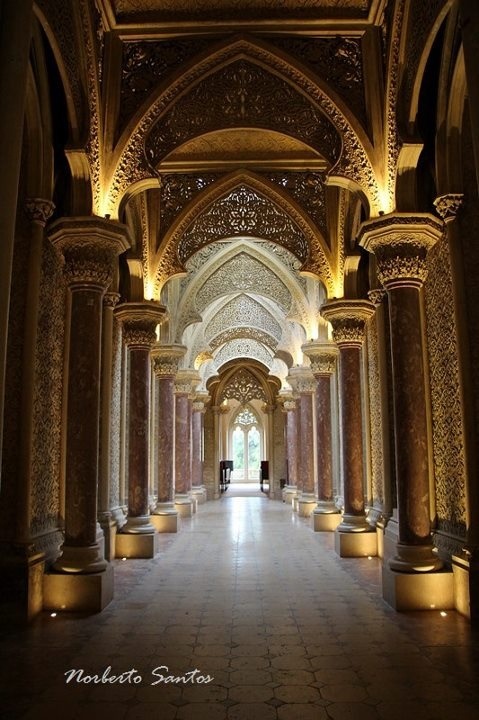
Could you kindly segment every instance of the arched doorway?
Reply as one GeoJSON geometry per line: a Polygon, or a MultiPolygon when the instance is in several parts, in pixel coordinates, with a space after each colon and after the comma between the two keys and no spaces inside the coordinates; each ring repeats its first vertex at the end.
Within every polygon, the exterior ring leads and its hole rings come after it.
{"type": "Polygon", "coordinates": [[[241,407],[230,424],[229,441],[233,463],[233,470],[231,474],[231,482],[259,482],[260,476],[260,463],[263,455],[264,441],[264,429],[262,424],[251,406],[241,407]]]}

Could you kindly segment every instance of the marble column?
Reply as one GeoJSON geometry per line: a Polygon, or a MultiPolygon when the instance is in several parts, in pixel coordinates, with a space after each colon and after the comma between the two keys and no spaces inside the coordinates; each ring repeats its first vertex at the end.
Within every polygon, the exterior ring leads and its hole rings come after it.
{"type": "Polygon", "coordinates": [[[316,446],[318,489],[318,503],[313,513],[313,526],[315,531],[335,531],[342,518],[334,501],[333,478],[332,420],[331,396],[332,392],[332,377],[336,369],[338,350],[332,343],[311,342],[302,346],[303,353],[309,357],[311,362],[311,370],[316,380],[316,446]]]}
{"type": "Polygon", "coordinates": [[[154,372],[158,380],[158,401],[159,405],[158,424],[156,431],[158,446],[158,497],[156,507],[152,515],[151,520],[158,532],[177,532],[179,516],[175,504],[174,449],[175,427],[175,405],[174,384],[179,362],[186,352],[187,348],[180,345],[164,345],[156,344],[152,350],[154,372]]]}
{"type": "Polygon", "coordinates": [[[314,453],[314,431],[313,408],[313,398],[315,390],[315,380],[309,368],[301,366],[290,369],[288,379],[297,396],[297,405],[299,432],[298,436],[301,440],[301,450],[298,454],[298,475],[302,486],[301,493],[298,497],[298,515],[309,518],[317,504],[314,453]]]}
{"type": "Polygon", "coordinates": [[[127,348],[128,396],[127,405],[128,409],[127,426],[128,448],[128,512],[127,521],[116,539],[116,557],[152,558],[157,552],[157,536],[155,528],[151,522],[149,506],[149,455],[150,389],[151,371],[150,350],[156,339],[156,327],[165,316],[165,308],[153,301],[123,303],[115,309],[115,315],[123,326],[123,339],[127,348]]]}
{"type": "Polygon", "coordinates": [[[285,436],[287,469],[287,483],[283,491],[283,501],[292,504],[294,499],[297,495],[298,454],[297,417],[297,413],[296,402],[293,398],[292,394],[284,396],[283,403],[283,407],[286,419],[285,424],[285,436]]]}
{"type": "Polygon", "coordinates": [[[99,488],[98,519],[105,536],[105,558],[109,561],[115,557],[115,545],[116,523],[110,508],[111,428],[112,384],[113,343],[114,322],[113,311],[120,299],[120,294],[113,292],[107,292],[104,296],[103,300],[101,382],[101,408],[100,441],[99,488]]]}
{"type": "Polygon", "coordinates": [[[423,301],[421,290],[427,276],[427,253],[439,239],[443,231],[443,223],[431,215],[393,214],[363,223],[360,230],[360,244],[376,256],[379,280],[388,292],[393,379],[397,489],[398,501],[399,537],[395,556],[389,560],[390,569],[403,573],[432,571],[441,567],[442,563],[433,551],[430,513],[429,444],[427,410],[428,398],[426,383],[425,350],[423,331],[423,301]]]}
{"type": "Polygon", "coordinates": [[[210,398],[208,392],[197,392],[194,397],[192,405],[192,494],[197,500],[198,504],[202,504],[206,502],[206,490],[203,481],[203,433],[204,417],[206,405],[210,398]]]}
{"type": "Polygon", "coordinates": [[[180,517],[191,517],[196,509],[196,501],[191,497],[192,480],[191,473],[192,469],[191,438],[192,404],[191,398],[195,388],[199,381],[199,377],[196,372],[188,369],[178,370],[175,380],[175,504],[180,517]]]}
{"type": "Polygon", "coordinates": [[[7,353],[7,344],[12,267],[17,210],[17,201],[21,162],[24,116],[31,33],[34,14],[32,0],[18,0],[18,2],[3,2],[1,9],[0,40],[0,84],[2,95],[2,112],[0,116],[0,156],[2,160],[2,171],[0,179],[0,195],[2,199],[0,206],[0,325],[0,413],[0,475],[2,466],[1,459],[1,448],[3,440],[3,427],[5,376],[7,353]]]}
{"type": "Polygon", "coordinates": [[[362,367],[362,359],[361,352],[365,336],[366,324],[374,312],[374,306],[369,301],[341,299],[329,301],[323,305],[320,312],[323,318],[332,324],[333,338],[339,349],[340,440],[340,448],[344,501],[344,510],[342,520],[336,531],[335,540],[335,549],[341,557],[357,557],[375,555],[377,551],[376,535],[366,518],[364,494],[365,494],[363,428],[362,367]]]}
{"type": "Polygon", "coordinates": [[[62,252],[65,260],[64,272],[70,292],[70,300],[67,321],[67,416],[66,441],[65,539],[61,554],[52,568],[59,574],[47,576],[44,584],[45,608],[66,607],[71,610],[100,609],[110,601],[113,593],[113,580],[111,568],[104,557],[103,534],[97,522],[98,502],[101,340],[103,296],[111,282],[119,254],[129,249],[128,229],[119,223],[95,217],[79,218],[63,218],[52,224],[48,235],[52,244],[62,252]]]}

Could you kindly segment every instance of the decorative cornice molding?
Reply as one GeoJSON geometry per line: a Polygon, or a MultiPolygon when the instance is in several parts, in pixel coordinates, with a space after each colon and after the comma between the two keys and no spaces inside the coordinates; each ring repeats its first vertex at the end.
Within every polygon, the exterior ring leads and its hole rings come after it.
{"type": "Polygon", "coordinates": [[[402,286],[421,287],[427,278],[427,254],[443,235],[444,224],[435,217],[429,214],[393,214],[364,222],[359,231],[360,245],[376,256],[378,269],[378,280],[388,289],[402,286]]]}

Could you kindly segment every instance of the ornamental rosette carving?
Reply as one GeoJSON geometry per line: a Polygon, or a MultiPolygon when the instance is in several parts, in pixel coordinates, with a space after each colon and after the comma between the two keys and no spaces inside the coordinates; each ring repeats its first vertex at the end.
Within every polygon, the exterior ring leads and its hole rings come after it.
{"type": "Polygon", "coordinates": [[[360,245],[376,256],[379,281],[388,289],[398,286],[410,285],[416,287],[422,286],[426,280],[428,271],[427,258],[428,253],[443,235],[443,223],[430,214],[412,215],[393,214],[365,222],[360,229],[360,245]]]}
{"type": "Polygon", "coordinates": [[[365,339],[366,327],[369,320],[373,315],[375,310],[374,306],[371,302],[364,300],[334,300],[324,304],[321,308],[320,313],[323,318],[332,324],[333,331],[333,340],[340,347],[361,347],[365,339]]]}
{"type": "Polygon", "coordinates": [[[453,193],[440,196],[434,201],[434,205],[438,213],[445,223],[454,220],[464,203],[464,194],[451,194],[453,193]]]}

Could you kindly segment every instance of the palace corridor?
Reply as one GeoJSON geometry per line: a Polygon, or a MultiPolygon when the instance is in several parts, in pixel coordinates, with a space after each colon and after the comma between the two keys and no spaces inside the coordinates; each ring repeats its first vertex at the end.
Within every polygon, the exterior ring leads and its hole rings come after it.
{"type": "Polygon", "coordinates": [[[178,535],[162,535],[160,552],[154,560],[115,561],[115,599],[102,613],[85,618],[59,613],[55,619],[46,614],[28,629],[8,632],[1,651],[2,676],[0,703],[3,720],[49,720],[54,717],[84,720],[373,720],[402,720],[407,717],[425,720],[476,720],[479,707],[479,651],[468,621],[452,610],[442,617],[439,609],[405,615],[394,612],[379,597],[379,560],[339,559],[332,551],[333,534],[313,532],[305,519],[299,518],[283,503],[262,497],[229,496],[229,492],[218,502],[205,504],[193,518],[184,519],[178,535]],[[64,672],[74,668],[100,674],[110,665],[116,674],[135,668],[143,677],[139,685],[99,685],[65,684],[64,672]],[[164,664],[175,677],[195,668],[215,678],[210,684],[151,686],[153,669],[164,664]]]}

